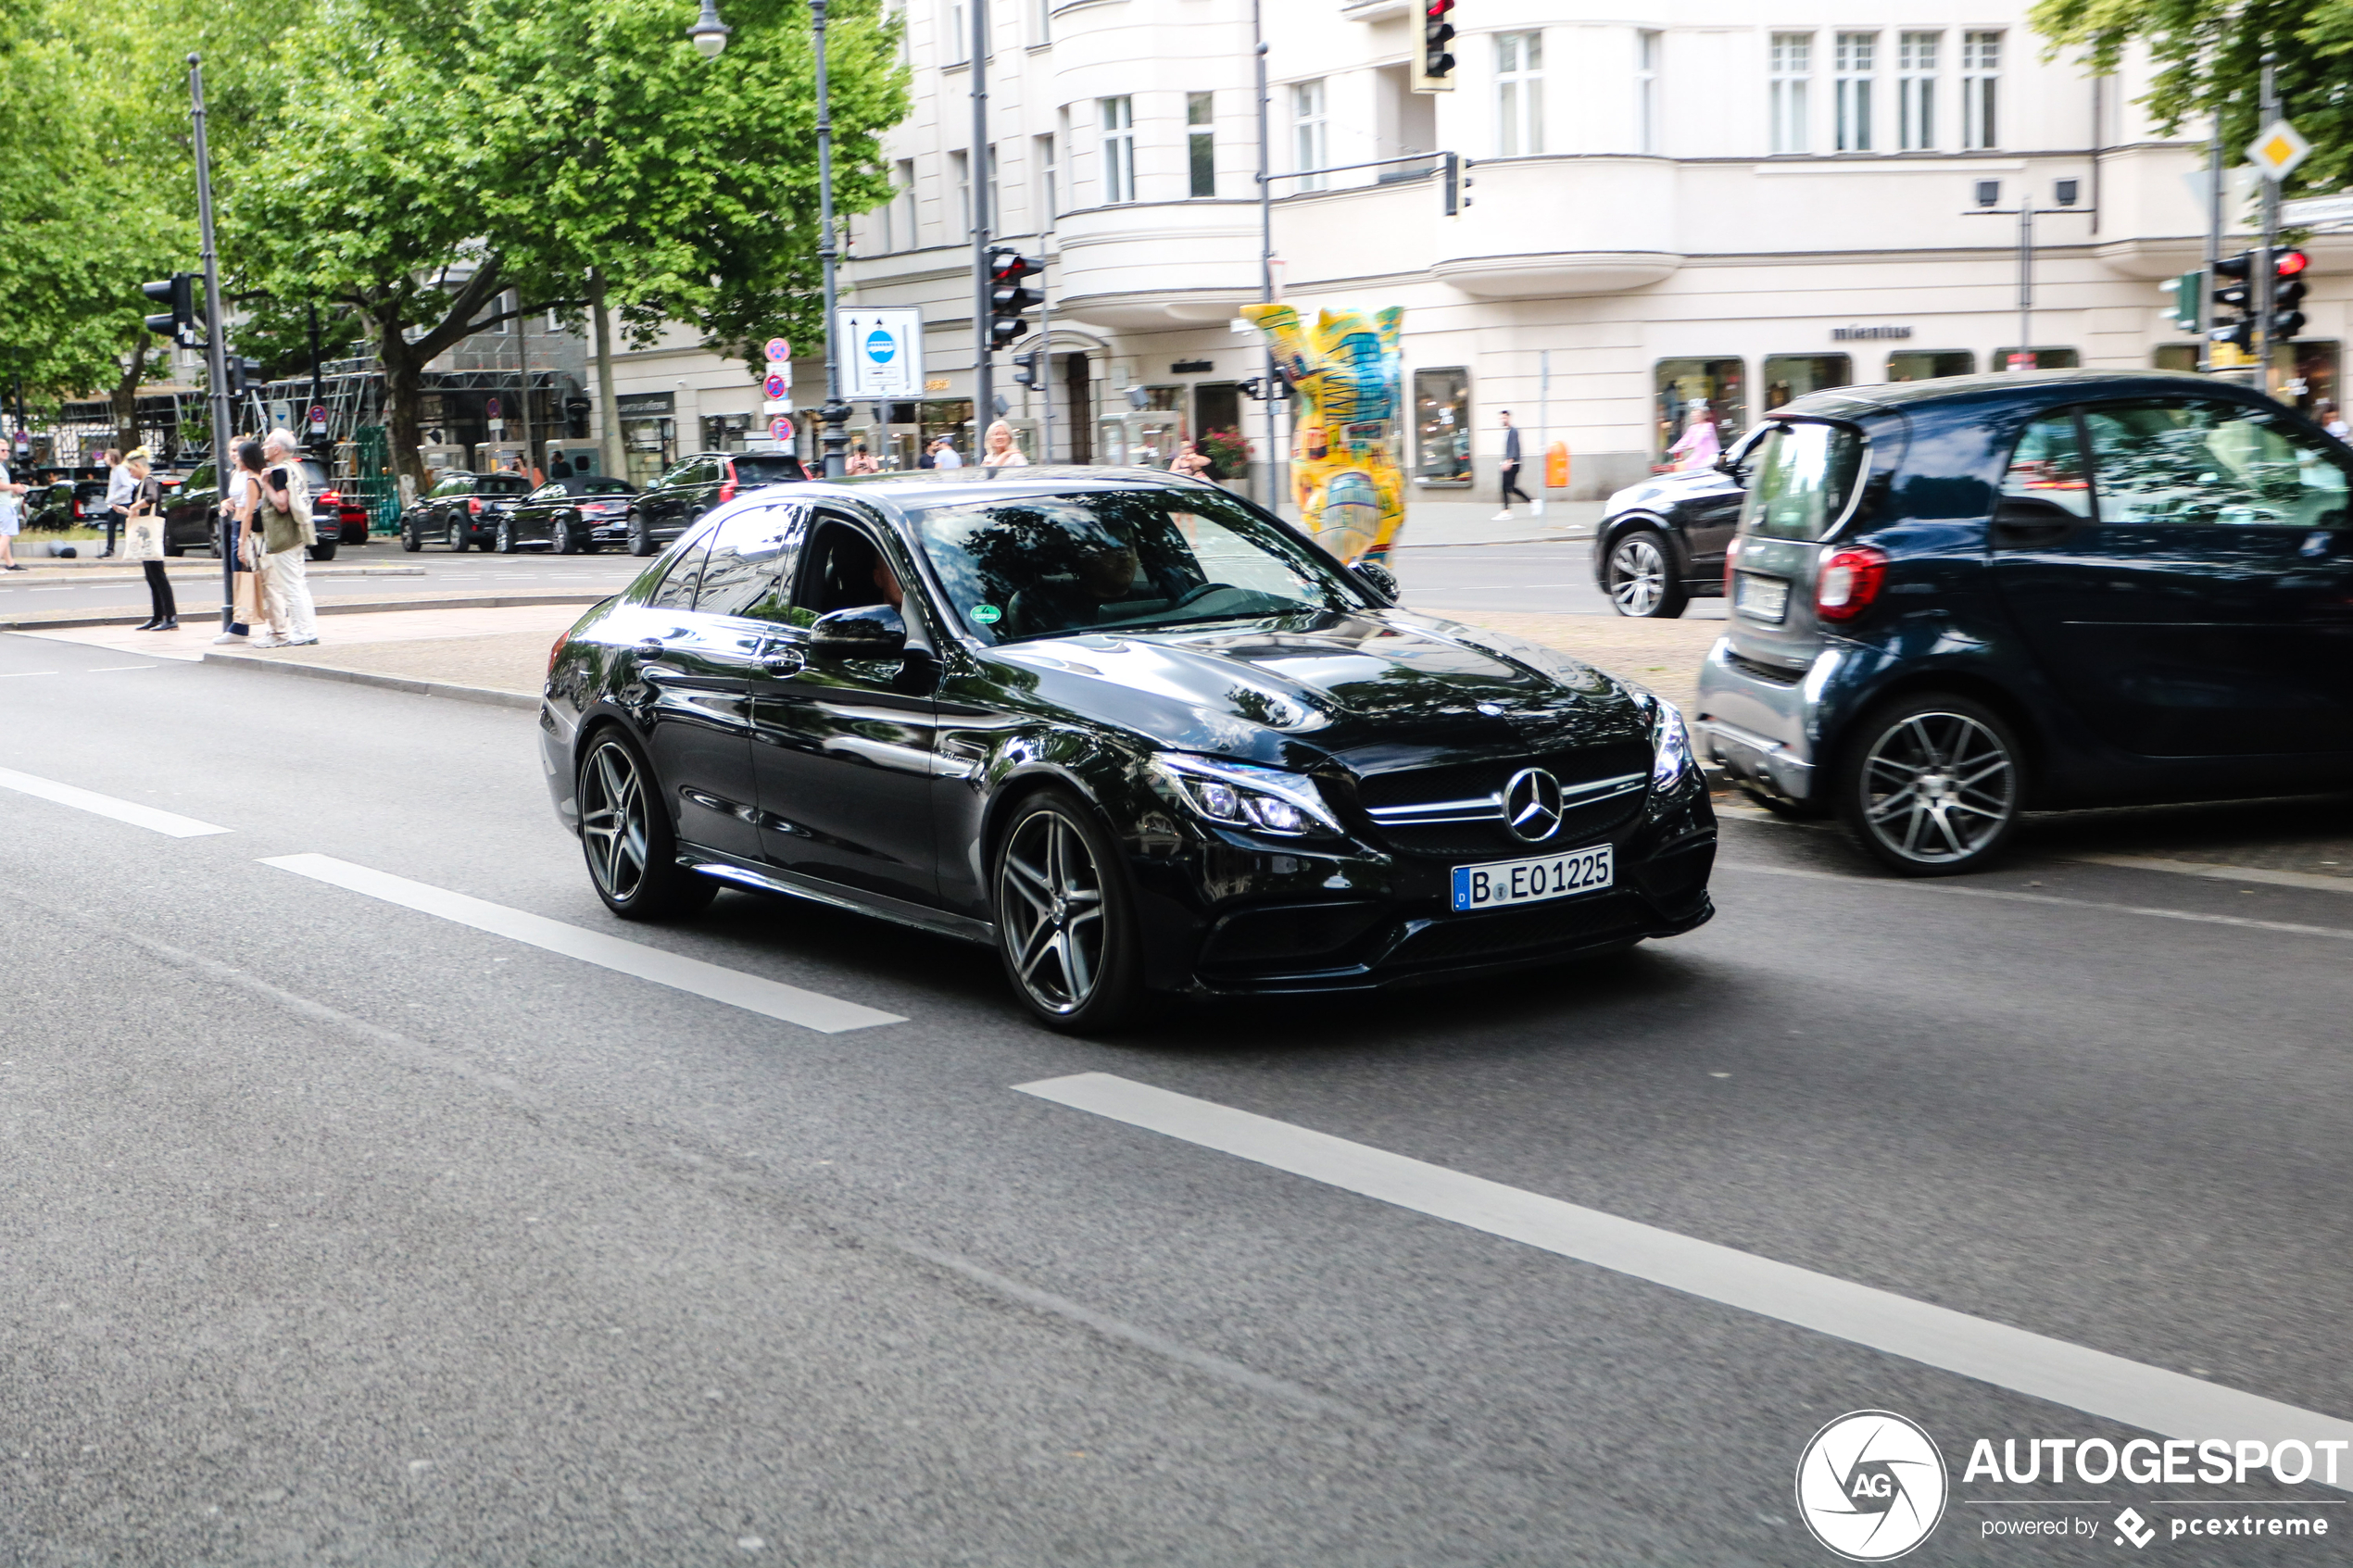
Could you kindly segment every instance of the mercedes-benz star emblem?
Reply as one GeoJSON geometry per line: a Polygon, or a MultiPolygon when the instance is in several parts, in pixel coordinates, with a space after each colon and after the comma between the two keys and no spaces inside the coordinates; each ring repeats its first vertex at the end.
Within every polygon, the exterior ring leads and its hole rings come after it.
{"type": "Polygon", "coordinates": [[[1559,828],[1564,797],[1556,778],[1542,769],[1529,767],[1513,775],[1504,787],[1503,800],[1506,827],[1516,838],[1532,843],[1547,839],[1559,828]]]}

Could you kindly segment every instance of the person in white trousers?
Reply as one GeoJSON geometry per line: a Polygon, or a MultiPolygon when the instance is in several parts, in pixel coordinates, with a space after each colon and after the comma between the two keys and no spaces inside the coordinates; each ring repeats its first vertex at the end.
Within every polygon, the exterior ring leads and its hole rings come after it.
{"type": "Polygon", "coordinates": [[[260,514],[264,524],[262,590],[269,633],[251,642],[254,647],[296,646],[318,644],[314,606],[306,577],[307,547],[315,541],[308,481],[299,460],[300,444],[289,431],[273,430],[265,437],[260,514]]]}

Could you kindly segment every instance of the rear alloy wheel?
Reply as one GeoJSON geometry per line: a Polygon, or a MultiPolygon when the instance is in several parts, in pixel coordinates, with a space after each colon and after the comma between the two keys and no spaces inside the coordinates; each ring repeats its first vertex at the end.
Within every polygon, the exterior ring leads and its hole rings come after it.
{"type": "Polygon", "coordinates": [[[642,517],[634,514],[629,518],[627,536],[629,552],[635,557],[648,557],[656,553],[656,547],[648,527],[642,517]]]}
{"type": "Polygon", "coordinates": [[[1605,566],[1606,588],[1617,614],[1632,618],[1680,618],[1689,604],[1687,591],[1672,569],[1673,552],[1665,537],[1654,530],[1643,528],[1631,531],[1612,546],[1605,566]]]}
{"type": "Polygon", "coordinates": [[[553,552],[561,555],[571,555],[579,553],[578,536],[572,520],[560,518],[554,524],[552,538],[553,552]]]}
{"type": "Polygon", "coordinates": [[[2003,718],[1980,703],[1950,694],[1922,694],[1878,710],[1859,726],[1839,769],[1838,803],[1842,821],[1858,843],[1898,873],[1915,876],[1943,875],[1981,869],[2002,847],[2017,823],[2023,784],[2020,749],[2003,718]]]}
{"type": "Polygon", "coordinates": [[[1142,999],[1141,958],[1129,894],[1114,843],[1089,809],[1075,797],[1057,789],[1032,797],[1018,806],[1000,845],[993,876],[999,947],[1007,973],[1032,1013],[1050,1028],[1088,1035],[1112,1029],[1134,1017],[1142,999]]]}
{"type": "Polygon", "coordinates": [[[582,760],[576,783],[584,853],[598,895],[614,913],[627,920],[655,920],[694,913],[709,904],[718,889],[715,881],[678,866],[676,843],[655,776],[639,751],[614,729],[600,734],[582,760]]]}
{"type": "Polygon", "coordinates": [[[455,518],[448,524],[449,546],[454,553],[464,553],[468,546],[469,522],[462,518],[455,518]]]}
{"type": "Polygon", "coordinates": [[[496,551],[502,554],[513,554],[517,550],[510,521],[502,519],[496,529],[496,551]]]}

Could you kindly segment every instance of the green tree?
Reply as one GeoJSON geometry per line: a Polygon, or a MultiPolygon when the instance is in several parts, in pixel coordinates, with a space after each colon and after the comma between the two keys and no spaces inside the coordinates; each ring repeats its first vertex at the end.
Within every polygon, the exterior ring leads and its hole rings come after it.
{"type": "Polygon", "coordinates": [[[2168,133],[2219,114],[2228,159],[2235,163],[2259,129],[2260,57],[2267,50],[2277,54],[2276,80],[2284,109],[2315,148],[2289,182],[2290,190],[2334,190],[2353,177],[2353,96],[2344,86],[2353,63],[2353,0],[2040,0],[2030,14],[2033,26],[2052,41],[2052,51],[2079,50],[2095,73],[2112,73],[2133,44],[2146,46],[2156,69],[2145,102],[2160,130],[2168,133]]]}

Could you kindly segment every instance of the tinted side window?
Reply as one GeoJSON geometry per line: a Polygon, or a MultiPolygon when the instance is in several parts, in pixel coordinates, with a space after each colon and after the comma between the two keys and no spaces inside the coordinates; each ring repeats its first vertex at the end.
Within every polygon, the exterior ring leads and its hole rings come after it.
{"type": "Polygon", "coordinates": [[[774,621],[785,620],[783,583],[788,583],[800,538],[800,515],[796,508],[772,507],[741,513],[728,519],[715,533],[694,606],[698,612],[774,621]]]}
{"type": "Polygon", "coordinates": [[[2091,487],[2074,412],[2070,411],[2042,418],[2027,427],[2013,452],[2001,486],[2003,495],[2048,501],[2081,518],[2092,516],[2091,487]]]}
{"type": "Polygon", "coordinates": [[[668,487],[689,483],[696,465],[691,459],[675,464],[654,481],[653,487],[668,487]]]}
{"type": "Polygon", "coordinates": [[[1794,421],[1773,428],[1754,458],[1744,505],[1743,527],[1746,533],[1809,542],[1822,537],[1841,517],[1856,479],[1862,450],[1862,440],[1849,430],[1816,422],[1794,421]]]}
{"type": "Polygon", "coordinates": [[[2132,526],[2205,524],[2321,528],[2343,525],[2347,497],[2347,473],[2319,445],[2258,407],[2185,399],[2108,405],[2086,410],[2103,522],[2132,526]]]}
{"type": "Polygon", "coordinates": [[[794,605],[802,613],[794,619],[805,621],[838,609],[864,607],[886,601],[889,596],[876,581],[878,572],[888,571],[874,543],[862,531],[842,521],[821,520],[814,525],[794,605]]]}
{"type": "Polygon", "coordinates": [[[699,576],[710,549],[711,534],[705,533],[680,553],[666,573],[661,584],[647,602],[648,607],[687,610],[694,608],[699,576]]]}
{"type": "Polygon", "coordinates": [[[734,459],[735,471],[738,483],[746,487],[802,480],[805,474],[798,458],[786,454],[740,455],[734,459]]]}
{"type": "Polygon", "coordinates": [[[436,498],[455,496],[470,493],[474,479],[471,475],[460,474],[447,477],[434,489],[432,494],[436,498]]]}

